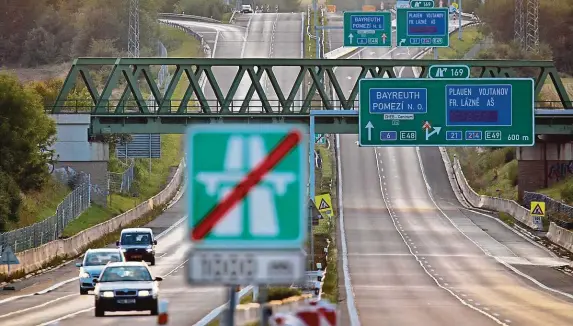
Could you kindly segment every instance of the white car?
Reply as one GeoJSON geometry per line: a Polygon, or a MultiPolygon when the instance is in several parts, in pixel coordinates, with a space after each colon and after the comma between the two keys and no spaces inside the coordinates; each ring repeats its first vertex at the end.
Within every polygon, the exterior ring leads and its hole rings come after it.
{"type": "Polygon", "coordinates": [[[253,13],[253,9],[252,9],[251,5],[242,5],[241,9],[241,13],[253,13]]]}

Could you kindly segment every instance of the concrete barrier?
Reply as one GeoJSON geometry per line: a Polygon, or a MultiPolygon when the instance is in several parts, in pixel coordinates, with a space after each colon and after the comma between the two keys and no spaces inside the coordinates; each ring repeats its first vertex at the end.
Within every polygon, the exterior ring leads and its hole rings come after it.
{"type": "Polygon", "coordinates": [[[571,252],[573,252],[573,232],[569,230],[563,228],[557,225],[553,222],[550,222],[549,230],[546,236],[550,241],[571,252]]]}
{"type": "Polygon", "coordinates": [[[470,204],[474,207],[494,211],[503,212],[512,216],[518,221],[528,227],[534,230],[538,230],[528,210],[512,200],[487,196],[478,194],[472,189],[464,175],[459,161],[456,156],[454,159],[453,166],[454,175],[463,195],[470,204]]]}
{"type": "MultiPolygon", "coordinates": [[[[273,314],[280,313],[290,313],[307,304],[308,300],[312,299],[312,295],[301,295],[303,296],[298,296],[287,298],[283,300],[279,300],[271,301],[265,305],[271,308],[273,314]]],[[[236,308],[235,319],[236,325],[240,326],[243,325],[255,322],[261,319],[261,308],[260,304],[254,303],[239,305],[236,308]]]]}
{"type": "MultiPolygon", "coordinates": [[[[90,243],[106,235],[115,231],[150,212],[155,208],[167,203],[171,200],[178,190],[184,176],[185,163],[182,159],[175,174],[166,187],[159,193],[132,209],[107,221],[101,223],[85,230],[69,238],[57,240],[47,243],[39,247],[16,253],[16,255],[20,262],[20,265],[10,265],[10,274],[21,272],[30,273],[42,268],[45,264],[58,257],[75,256],[80,255],[90,243]]],[[[0,273],[4,274],[8,274],[7,266],[4,265],[0,267],[0,273]]]]}

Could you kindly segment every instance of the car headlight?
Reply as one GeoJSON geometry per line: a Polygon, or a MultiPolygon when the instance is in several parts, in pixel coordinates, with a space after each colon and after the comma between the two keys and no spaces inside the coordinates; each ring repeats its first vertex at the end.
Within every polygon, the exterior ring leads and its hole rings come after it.
{"type": "Polygon", "coordinates": [[[114,297],[114,293],[111,291],[106,291],[102,292],[101,296],[108,298],[110,298],[114,297]]]}
{"type": "Polygon", "coordinates": [[[150,295],[150,291],[146,290],[141,290],[138,292],[138,296],[143,297],[148,296],[150,295]]]}
{"type": "Polygon", "coordinates": [[[126,252],[126,249],[125,248],[121,248],[122,253],[123,252],[126,252]]]}
{"type": "Polygon", "coordinates": [[[90,274],[86,272],[81,272],[79,276],[81,278],[90,278],[90,274]]]}
{"type": "Polygon", "coordinates": [[[154,250],[151,248],[147,248],[146,250],[147,252],[151,252],[154,250]]]}

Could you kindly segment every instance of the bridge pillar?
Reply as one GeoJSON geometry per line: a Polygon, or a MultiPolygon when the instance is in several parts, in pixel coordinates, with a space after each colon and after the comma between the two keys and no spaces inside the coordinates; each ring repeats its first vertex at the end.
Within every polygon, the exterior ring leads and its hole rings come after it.
{"type": "Polygon", "coordinates": [[[56,151],[57,162],[54,167],[54,170],[63,181],[69,180],[74,174],[82,172],[90,175],[91,185],[91,197],[94,202],[105,205],[107,199],[109,148],[108,144],[88,141],[88,131],[91,122],[91,118],[89,114],[52,114],[51,118],[55,120],[57,131],[57,140],[52,149],[56,151]]]}
{"type": "Polygon", "coordinates": [[[573,176],[573,138],[570,136],[548,135],[540,135],[536,141],[535,147],[518,147],[516,151],[518,162],[518,201],[522,201],[524,191],[534,192],[540,189],[546,188],[560,181],[569,176],[573,176]]]}

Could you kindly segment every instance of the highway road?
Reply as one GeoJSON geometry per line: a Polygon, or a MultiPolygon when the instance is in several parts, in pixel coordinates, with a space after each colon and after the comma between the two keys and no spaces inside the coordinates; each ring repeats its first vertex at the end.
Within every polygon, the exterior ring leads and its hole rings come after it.
{"type": "MultiPolygon", "coordinates": [[[[340,135],[341,193],[342,218],[339,235],[341,258],[339,270],[344,272],[340,279],[342,325],[425,325],[429,326],[486,325],[573,325],[573,279],[552,267],[569,263],[485,214],[468,209],[459,202],[451,186],[438,148],[399,148],[395,147],[361,148],[357,146],[357,135],[340,135]]],[[[410,58],[418,52],[412,49],[372,50],[367,49],[356,55],[362,58],[410,58]]],[[[342,68],[336,71],[343,88],[349,93],[358,73],[342,68]]],[[[412,69],[397,69],[402,77],[413,77],[412,69]]]]}
{"type": "MultiPolygon", "coordinates": [[[[60,325],[114,325],[121,324],[156,325],[156,318],[145,314],[133,313],[112,313],[104,318],[94,318],[92,295],[80,296],[76,278],[79,270],[73,264],[69,264],[58,269],[30,278],[15,285],[18,291],[9,295],[0,295],[0,325],[7,326],[48,325],[56,322],[60,325]],[[55,287],[50,291],[45,291],[50,287],[55,287]]],[[[159,239],[157,249],[158,254],[157,265],[151,268],[154,275],[166,277],[160,284],[162,298],[169,300],[170,324],[177,325],[188,325],[196,322],[226,301],[226,291],[220,287],[190,287],[186,281],[183,267],[189,245],[186,241],[185,206],[182,199],[175,201],[171,207],[149,225],[157,233],[168,231],[159,239]]],[[[248,57],[252,58],[281,57],[301,57],[301,52],[294,47],[302,48],[300,42],[302,26],[302,14],[269,14],[247,15],[241,18],[245,24],[240,26],[183,21],[173,21],[190,27],[196,32],[202,35],[210,46],[214,57],[221,58],[248,57]]],[[[229,67],[220,67],[213,70],[223,94],[227,93],[236,69],[229,67]]],[[[296,78],[296,72],[282,70],[276,72],[281,86],[296,78]]],[[[242,86],[237,92],[236,98],[244,98],[251,81],[243,78],[242,86]]],[[[207,84],[204,91],[208,99],[215,99],[213,91],[207,84]]]]}

